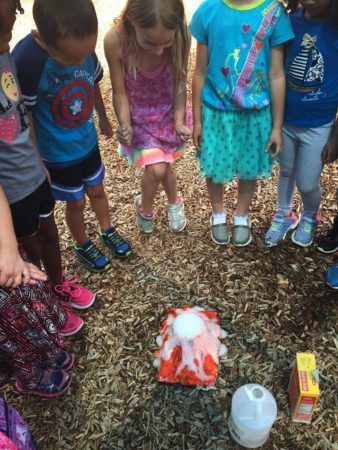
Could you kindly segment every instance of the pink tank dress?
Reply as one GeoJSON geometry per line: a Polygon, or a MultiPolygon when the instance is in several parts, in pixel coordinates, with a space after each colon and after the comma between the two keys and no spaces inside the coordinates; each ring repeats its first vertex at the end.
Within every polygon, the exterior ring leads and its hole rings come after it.
{"type": "MultiPolygon", "coordinates": [[[[127,51],[123,49],[123,64],[126,89],[129,101],[131,118],[131,123],[133,130],[133,138],[130,146],[120,146],[119,152],[121,156],[127,157],[130,164],[136,166],[144,166],[162,162],[173,162],[184,155],[184,143],[176,133],[174,123],[174,74],[173,67],[164,61],[155,71],[149,73],[136,67],[136,77],[131,74],[129,68],[129,60],[127,51]]],[[[192,123],[192,116],[190,108],[187,103],[186,112],[186,122],[189,127],[192,123]]]]}

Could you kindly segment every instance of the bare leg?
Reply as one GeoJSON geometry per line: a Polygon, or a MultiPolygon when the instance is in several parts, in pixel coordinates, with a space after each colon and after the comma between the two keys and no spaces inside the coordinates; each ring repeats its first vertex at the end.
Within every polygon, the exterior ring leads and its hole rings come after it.
{"type": "Polygon", "coordinates": [[[34,235],[21,238],[18,240],[23,246],[32,262],[38,267],[41,268],[41,259],[44,266],[51,285],[52,287],[62,283],[62,267],[58,233],[53,214],[48,217],[41,219],[39,231],[34,235]]]}
{"type": "Polygon", "coordinates": [[[222,184],[217,184],[213,183],[211,179],[207,177],[206,181],[209,197],[212,207],[213,212],[216,213],[224,212],[224,185],[222,184]]]}
{"type": "Polygon", "coordinates": [[[257,184],[257,180],[238,180],[238,192],[237,205],[235,214],[243,216],[248,214],[256,189],[257,184]]]}
{"type": "Polygon", "coordinates": [[[177,200],[177,177],[171,166],[167,162],[167,168],[165,176],[162,180],[162,185],[166,193],[168,200],[168,204],[175,204],[177,200]]]}
{"type": "Polygon", "coordinates": [[[141,184],[142,201],[141,204],[142,208],[142,212],[147,215],[151,215],[153,212],[153,204],[155,196],[158,190],[160,184],[166,175],[167,167],[167,163],[159,163],[147,166],[146,166],[142,177],[141,184]]]}
{"type": "Polygon", "coordinates": [[[73,237],[78,245],[82,245],[88,240],[85,229],[84,216],[84,209],[86,201],[84,197],[83,199],[76,201],[68,201],[66,207],[66,220],[69,228],[73,237]]]}
{"type": "Polygon", "coordinates": [[[87,186],[86,190],[93,210],[94,211],[99,222],[101,228],[104,229],[111,227],[110,214],[108,200],[102,184],[94,186],[87,186]]]}
{"type": "Polygon", "coordinates": [[[35,265],[41,269],[41,263],[42,253],[41,244],[39,240],[38,241],[37,232],[35,235],[18,238],[19,243],[22,245],[28,255],[30,259],[33,263],[35,265]]]}
{"type": "Polygon", "coordinates": [[[62,283],[63,279],[62,270],[61,253],[60,249],[58,232],[53,215],[49,216],[49,217],[41,219],[39,231],[37,235],[41,245],[42,251],[42,261],[49,279],[51,286],[53,287],[62,283]]]}

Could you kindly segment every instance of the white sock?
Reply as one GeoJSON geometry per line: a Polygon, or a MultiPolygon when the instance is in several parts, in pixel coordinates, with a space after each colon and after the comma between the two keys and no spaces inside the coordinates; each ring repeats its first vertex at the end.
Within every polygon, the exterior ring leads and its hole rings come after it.
{"type": "Polygon", "coordinates": [[[235,226],[250,226],[249,217],[248,219],[248,214],[244,215],[240,215],[234,214],[233,220],[235,226]]]}
{"type": "Polygon", "coordinates": [[[212,224],[215,225],[226,223],[226,212],[224,211],[222,212],[213,212],[212,215],[212,224]]]}

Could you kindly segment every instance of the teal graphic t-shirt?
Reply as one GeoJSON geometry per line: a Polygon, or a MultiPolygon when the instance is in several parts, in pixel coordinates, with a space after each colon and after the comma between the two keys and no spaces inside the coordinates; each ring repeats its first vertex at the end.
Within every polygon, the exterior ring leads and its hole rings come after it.
{"type": "Polygon", "coordinates": [[[94,84],[99,82],[103,75],[103,70],[95,54],[88,56],[81,65],[73,66],[60,66],[36,41],[31,32],[17,44],[13,50],[12,55],[17,68],[18,78],[26,106],[33,114],[39,150],[43,160],[48,163],[65,163],[82,159],[88,156],[97,145],[98,140],[93,118],[94,94],[94,84]]]}
{"type": "Polygon", "coordinates": [[[202,100],[207,106],[220,110],[257,109],[263,108],[270,104],[270,99],[268,77],[270,62],[270,47],[281,45],[294,37],[289,18],[282,4],[277,0],[259,0],[250,4],[240,6],[227,0],[205,0],[196,11],[190,24],[191,33],[199,43],[208,47],[208,64],[205,83],[202,94],[202,100]]]}

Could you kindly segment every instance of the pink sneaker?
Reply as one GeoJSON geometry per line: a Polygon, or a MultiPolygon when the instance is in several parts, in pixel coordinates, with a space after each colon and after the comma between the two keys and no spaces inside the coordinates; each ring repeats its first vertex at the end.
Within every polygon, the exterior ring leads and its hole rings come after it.
{"type": "Polygon", "coordinates": [[[64,277],[63,284],[55,286],[55,291],[59,294],[67,297],[68,299],[69,305],[76,309],[86,309],[90,307],[94,303],[95,299],[95,294],[86,288],[81,286],[77,284],[78,278],[76,275],[68,277],[64,277]]]}
{"type": "Polygon", "coordinates": [[[74,335],[79,332],[82,328],[84,324],[84,321],[73,313],[71,308],[68,303],[62,302],[62,305],[67,316],[67,319],[65,324],[62,328],[58,330],[60,335],[65,336],[65,337],[74,335]]]}

